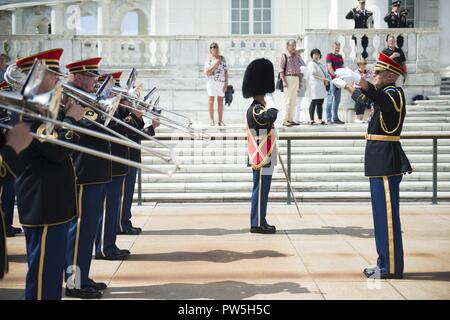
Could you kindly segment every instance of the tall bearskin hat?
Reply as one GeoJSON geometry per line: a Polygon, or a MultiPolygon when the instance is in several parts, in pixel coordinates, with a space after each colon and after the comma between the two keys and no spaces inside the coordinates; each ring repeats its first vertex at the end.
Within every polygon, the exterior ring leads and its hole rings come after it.
{"type": "Polygon", "coordinates": [[[264,95],[268,93],[272,93],[275,91],[274,76],[274,68],[272,62],[264,58],[260,58],[253,61],[248,65],[244,75],[242,87],[243,97],[248,98],[253,97],[257,95],[264,95]]]}

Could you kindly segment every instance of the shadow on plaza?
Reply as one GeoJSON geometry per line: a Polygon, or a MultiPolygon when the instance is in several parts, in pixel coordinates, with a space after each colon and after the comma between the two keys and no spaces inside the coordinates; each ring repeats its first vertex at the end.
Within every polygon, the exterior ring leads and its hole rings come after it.
{"type": "Polygon", "coordinates": [[[312,293],[309,289],[297,283],[288,282],[284,282],[265,284],[256,284],[234,281],[224,281],[202,284],[172,283],[157,285],[130,287],[116,287],[107,289],[104,294],[104,298],[109,299],[171,299],[175,300],[182,299],[220,299],[230,300],[250,298],[257,295],[285,293],[294,294],[312,293]]]}
{"type": "Polygon", "coordinates": [[[228,263],[243,260],[253,260],[271,257],[269,258],[288,257],[285,254],[271,250],[259,250],[251,252],[239,252],[224,250],[211,250],[213,251],[199,252],[187,252],[183,251],[163,253],[141,254],[133,254],[129,256],[128,261],[154,261],[177,262],[202,261],[220,263],[228,263]]]}
{"type": "MultiPolygon", "coordinates": [[[[283,232],[288,235],[315,235],[319,236],[326,235],[336,235],[338,234],[367,239],[368,238],[374,238],[374,231],[375,230],[356,226],[339,227],[331,226],[323,226],[319,228],[310,228],[287,230],[277,230],[279,234],[283,232]]],[[[249,234],[249,228],[241,229],[206,228],[208,229],[182,229],[160,230],[146,230],[141,233],[141,235],[150,235],[173,236],[220,236],[242,234],[249,234]]],[[[263,235],[267,237],[271,235],[263,235]]]]}

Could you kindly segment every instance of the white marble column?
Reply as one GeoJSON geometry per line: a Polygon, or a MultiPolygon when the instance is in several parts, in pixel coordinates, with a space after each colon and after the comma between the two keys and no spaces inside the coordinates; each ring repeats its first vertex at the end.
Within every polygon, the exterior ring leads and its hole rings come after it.
{"type": "MultiPolygon", "coordinates": [[[[97,13],[97,33],[100,35],[106,35],[110,34],[111,30],[111,23],[110,19],[111,11],[111,0],[102,0],[98,2],[97,13]]],[[[113,22],[116,23],[118,22],[113,22]]]]}
{"type": "Polygon", "coordinates": [[[440,40],[440,59],[441,67],[446,69],[446,73],[450,76],[450,54],[449,56],[450,48],[450,21],[449,17],[450,7],[450,1],[446,0],[439,0],[439,18],[440,40]]]}
{"type": "Polygon", "coordinates": [[[62,4],[54,4],[56,5],[51,5],[51,33],[54,34],[63,34],[64,32],[64,5],[62,4]]]}
{"type": "Polygon", "coordinates": [[[23,9],[21,8],[17,8],[12,11],[12,17],[11,21],[12,25],[12,34],[22,34],[23,32],[23,9]]]}

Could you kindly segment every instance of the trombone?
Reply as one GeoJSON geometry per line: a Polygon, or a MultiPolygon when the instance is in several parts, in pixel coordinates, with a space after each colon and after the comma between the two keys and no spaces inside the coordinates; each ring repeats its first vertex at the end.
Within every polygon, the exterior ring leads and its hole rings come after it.
{"type": "MultiPolygon", "coordinates": [[[[105,99],[103,92],[109,92],[113,84],[112,78],[109,81],[104,83],[95,96],[68,84],[61,84],[64,94],[74,99],[87,108],[85,111],[86,115],[84,119],[93,124],[100,127],[106,131],[121,139],[113,141],[104,138],[109,135],[99,138],[101,139],[128,146],[135,149],[142,149],[161,159],[166,163],[175,163],[178,167],[172,148],[164,144],[152,137],[118,119],[113,116],[117,109],[120,101],[120,97],[105,99]],[[153,141],[162,147],[169,150],[169,154],[156,151],[148,147],[135,142],[123,135],[107,127],[111,120],[117,122],[128,129],[141,135],[145,138],[153,141]],[[93,111],[102,114],[106,119],[103,124],[96,121],[96,117],[86,116],[93,111]],[[124,141],[128,141],[128,144],[124,144],[124,141]]],[[[18,71],[15,65],[9,66],[5,75],[5,80],[15,89],[19,88],[23,85],[24,90],[27,86],[22,84],[24,81],[26,85],[29,78],[36,78],[41,79],[46,75],[41,72],[47,69],[38,61],[36,67],[31,70],[28,78],[24,80],[24,75],[18,71]]],[[[59,125],[81,133],[80,126],[69,128],[68,124],[60,122],[59,125]]],[[[48,124],[47,132],[52,132],[54,121],[44,121],[48,124]]],[[[58,110],[51,114],[51,119],[56,121],[59,111],[59,105],[58,110]]],[[[42,114],[39,109],[37,113],[42,114]]],[[[31,81],[33,84],[37,81],[31,81]]],[[[86,132],[87,135],[92,135],[86,132]]]]}
{"type": "MultiPolygon", "coordinates": [[[[37,94],[39,87],[43,80],[43,71],[47,70],[40,62],[36,60],[26,79],[20,93],[10,92],[0,92],[0,104],[5,104],[0,107],[13,113],[46,123],[46,133],[52,132],[55,125],[70,130],[129,147],[139,149],[143,147],[139,144],[134,142],[121,139],[81,127],[56,120],[59,110],[62,94],[62,88],[59,84],[55,89],[50,92],[42,94],[37,94]],[[47,131],[50,127],[51,131],[47,131]]],[[[174,163],[172,159],[167,160],[163,158],[166,162],[174,165],[173,169],[166,171],[160,169],[156,169],[144,164],[121,158],[113,155],[63,141],[52,138],[54,136],[35,133],[31,133],[32,136],[43,141],[109,160],[140,169],[143,171],[158,173],[170,176],[178,170],[178,164],[174,163]]],[[[14,80],[10,83],[17,89],[18,83],[15,79],[10,77],[10,72],[5,80],[14,80]]],[[[11,130],[12,126],[0,122],[0,127],[11,130]]]]}

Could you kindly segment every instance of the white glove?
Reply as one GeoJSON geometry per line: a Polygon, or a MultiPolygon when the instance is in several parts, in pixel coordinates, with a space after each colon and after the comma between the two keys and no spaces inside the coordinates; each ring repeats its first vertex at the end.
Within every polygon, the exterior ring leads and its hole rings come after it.
{"type": "Polygon", "coordinates": [[[266,107],[268,109],[275,109],[279,111],[280,111],[274,100],[273,95],[270,93],[269,93],[265,95],[266,107]]]}
{"type": "Polygon", "coordinates": [[[346,81],[340,78],[335,78],[332,82],[334,85],[335,86],[340,89],[344,89],[346,87],[347,83],[346,81]]]}
{"type": "Polygon", "coordinates": [[[361,75],[357,72],[353,71],[347,67],[346,68],[342,68],[335,71],[335,73],[337,77],[342,79],[348,83],[359,83],[361,80],[361,75]]]}

